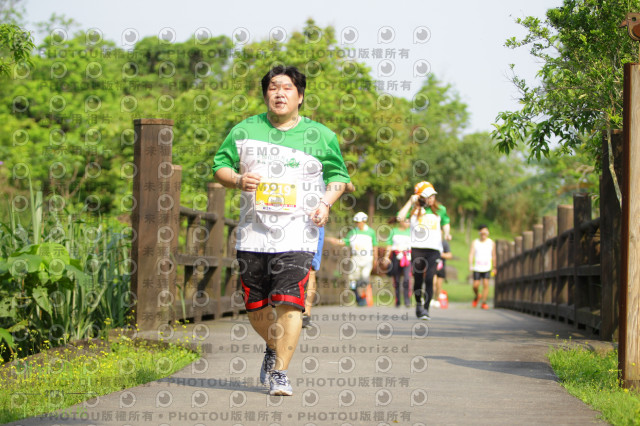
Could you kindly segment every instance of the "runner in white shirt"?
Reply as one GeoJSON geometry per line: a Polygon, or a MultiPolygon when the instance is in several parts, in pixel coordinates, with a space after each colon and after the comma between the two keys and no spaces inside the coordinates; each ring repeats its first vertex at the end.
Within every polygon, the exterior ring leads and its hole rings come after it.
{"type": "Polygon", "coordinates": [[[471,306],[476,307],[481,298],[482,300],[481,309],[489,309],[487,302],[489,291],[489,279],[492,272],[495,276],[496,254],[495,244],[493,240],[489,238],[489,231],[487,225],[481,225],[478,227],[479,233],[479,238],[474,240],[471,245],[469,256],[469,266],[473,276],[473,289],[475,296],[471,306]],[[479,288],[481,279],[483,286],[482,295],[479,294],[479,288]]]}

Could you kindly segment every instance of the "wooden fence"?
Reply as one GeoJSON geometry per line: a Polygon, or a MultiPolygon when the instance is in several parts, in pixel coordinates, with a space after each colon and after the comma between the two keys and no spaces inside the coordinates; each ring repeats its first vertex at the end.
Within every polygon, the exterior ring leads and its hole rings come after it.
{"type": "MultiPolygon", "coordinates": [[[[135,315],[138,327],[143,330],[153,330],[178,319],[189,319],[196,322],[206,319],[217,319],[226,314],[234,314],[245,308],[235,260],[235,238],[237,221],[224,217],[226,189],[218,183],[208,183],[207,188],[207,206],[205,211],[180,206],[180,190],[182,178],[182,166],[172,164],[173,121],[164,119],[136,119],[134,123],[135,136],[133,193],[131,218],[134,235],[131,254],[133,265],[131,289],[136,300],[135,315]]],[[[317,303],[336,304],[342,302],[347,284],[336,272],[340,270],[339,263],[344,256],[343,249],[326,244],[321,269],[318,273],[318,292],[317,303]]]]}
{"type": "MultiPolygon", "coordinates": [[[[495,284],[495,307],[508,308],[573,324],[599,335],[604,339],[616,339],[618,328],[618,303],[620,260],[620,209],[614,190],[608,162],[608,146],[605,138],[603,142],[603,173],[600,185],[600,217],[592,220],[591,201],[589,194],[578,193],[574,195],[573,206],[565,205],[558,206],[556,217],[546,216],[543,221],[511,242],[497,241],[497,272],[495,284]]],[[[617,172],[622,165],[619,160],[622,143],[621,134],[615,134],[613,140],[614,154],[617,172]]]]}

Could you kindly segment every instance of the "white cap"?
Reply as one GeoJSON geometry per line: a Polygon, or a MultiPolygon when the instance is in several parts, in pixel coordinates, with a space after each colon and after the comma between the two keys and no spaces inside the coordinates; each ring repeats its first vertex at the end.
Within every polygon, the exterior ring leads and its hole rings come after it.
{"type": "Polygon", "coordinates": [[[432,195],[437,194],[437,193],[433,187],[427,187],[427,188],[423,190],[420,194],[421,197],[427,198],[431,196],[432,195]]]}
{"type": "Polygon", "coordinates": [[[356,222],[365,222],[368,220],[368,216],[366,213],[362,212],[359,212],[355,214],[353,219],[355,223],[356,222]]]}

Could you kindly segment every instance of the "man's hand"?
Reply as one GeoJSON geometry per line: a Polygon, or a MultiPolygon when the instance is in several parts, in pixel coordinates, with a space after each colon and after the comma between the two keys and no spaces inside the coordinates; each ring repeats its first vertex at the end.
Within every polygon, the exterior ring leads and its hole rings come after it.
{"type": "Polygon", "coordinates": [[[256,191],[261,179],[260,174],[247,172],[243,174],[239,174],[229,167],[222,167],[215,173],[214,178],[222,185],[227,188],[239,189],[252,192],[256,191]]]}
{"type": "Polygon", "coordinates": [[[237,175],[236,180],[236,186],[237,188],[247,192],[255,192],[261,180],[260,174],[247,172],[241,175],[237,175]]]}
{"type": "Polygon", "coordinates": [[[323,227],[327,223],[329,216],[329,210],[330,212],[329,206],[321,202],[317,208],[311,214],[311,218],[316,226],[323,227]]]}

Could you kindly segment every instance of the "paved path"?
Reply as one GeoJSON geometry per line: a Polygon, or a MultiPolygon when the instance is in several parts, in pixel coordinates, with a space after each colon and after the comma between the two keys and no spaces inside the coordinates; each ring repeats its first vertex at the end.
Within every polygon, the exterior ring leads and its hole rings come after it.
{"type": "Polygon", "coordinates": [[[318,307],[313,309],[314,327],[304,330],[289,371],[294,389],[292,397],[271,397],[257,381],[264,347],[244,316],[196,325],[190,332],[202,338],[206,352],[203,359],[165,379],[142,386],[110,394],[77,406],[67,411],[86,413],[77,417],[34,418],[12,423],[16,425],[232,425],[349,425],[532,424],[598,424],[597,413],[569,394],[558,384],[545,356],[550,346],[570,336],[576,341],[586,340],[572,328],[557,322],[499,309],[484,311],[461,305],[450,305],[450,309],[432,310],[432,322],[418,321],[409,308],[376,307],[372,308],[318,307]]]}

